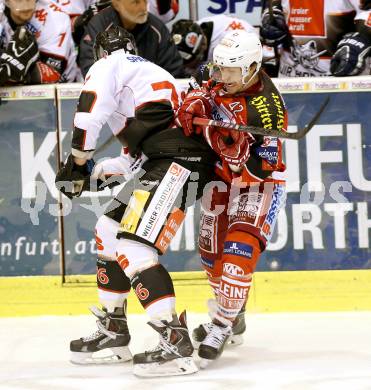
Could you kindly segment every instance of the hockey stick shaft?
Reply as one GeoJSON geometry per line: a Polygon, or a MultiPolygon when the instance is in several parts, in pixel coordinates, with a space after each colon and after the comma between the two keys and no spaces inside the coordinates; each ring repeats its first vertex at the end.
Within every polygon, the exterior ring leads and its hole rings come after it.
{"type": "Polygon", "coordinates": [[[261,128],[261,127],[243,125],[227,122],[209,119],[201,118],[194,118],[193,123],[194,125],[205,126],[212,126],[219,127],[232,130],[236,130],[242,132],[247,132],[252,134],[256,134],[264,136],[275,137],[286,139],[290,139],[297,140],[302,139],[312,128],[316,124],[324,110],[328,104],[330,99],[331,98],[327,97],[316,114],[311,120],[303,129],[299,129],[297,133],[289,133],[283,130],[261,128]]]}

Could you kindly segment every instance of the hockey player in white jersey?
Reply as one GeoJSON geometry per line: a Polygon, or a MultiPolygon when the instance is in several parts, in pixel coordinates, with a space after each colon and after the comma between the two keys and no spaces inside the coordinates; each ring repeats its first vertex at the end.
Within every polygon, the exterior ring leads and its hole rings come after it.
{"type": "Polygon", "coordinates": [[[261,35],[267,45],[279,47],[280,56],[279,77],[306,77],[335,75],[336,76],[347,76],[363,74],[370,74],[369,57],[371,50],[371,12],[365,1],[359,0],[274,0],[270,11],[268,7],[263,13],[262,20],[261,35]]]}
{"type": "Polygon", "coordinates": [[[227,32],[233,30],[244,30],[248,32],[256,33],[254,27],[244,20],[229,16],[223,15],[216,15],[218,16],[205,17],[195,22],[191,20],[185,19],[179,20],[173,24],[171,32],[172,38],[178,49],[183,59],[188,76],[194,74],[200,65],[212,61],[212,54],[215,47],[227,32]]]}
{"type": "Polygon", "coordinates": [[[83,35],[84,29],[87,24],[93,16],[97,14],[98,12],[111,4],[111,0],[49,0],[55,3],[60,7],[62,11],[68,14],[71,20],[71,25],[73,38],[77,46],[78,45],[83,35]]]}
{"type": "Polygon", "coordinates": [[[98,178],[101,190],[105,185],[107,177],[120,174],[129,180],[133,166],[137,167],[143,162],[144,175],[127,184],[116,197],[96,225],[96,236],[98,253],[97,268],[97,278],[99,297],[103,310],[94,309],[93,313],[98,317],[98,331],[91,336],[71,341],[72,362],[84,364],[99,362],[120,362],[132,358],[128,346],[130,340],[125,311],[127,294],[133,289],[150,318],[149,324],[159,333],[160,343],[156,349],[134,356],[134,373],[141,376],[182,375],[198,371],[192,359],[193,347],[189,337],[184,314],[177,317],[175,310],[175,294],[171,279],[165,268],[159,263],[158,256],[165,252],[185,215],[186,207],[191,204],[202,194],[198,192],[189,197],[188,184],[197,177],[201,190],[212,174],[215,157],[205,141],[184,136],[182,130],[173,126],[174,110],[179,106],[179,97],[175,79],[165,70],[138,56],[126,53],[133,44],[126,39],[130,35],[119,26],[98,34],[94,48],[96,58],[101,58],[89,70],[80,96],[75,119],[71,153],[65,165],[59,171],[56,178],[57,187],[69,197],[78,196],[82,190],[90,190],[94,185],[90,178],[98,178]],[[92,158],[103,123],[108,123],[113,133],[124,147],[122,156],[93,166],[92,158]],[[96,352],[111,350],[111,355],[103,361],[96,357],[96,352]]]}
{"type": "Polygon", "coordinates": [[[0,79],[4,85],[10,82],[34,84],[46,83],[67,82],[74,82],[77,73],[76,56],[72,39],[70,21],[67,15],[62,12],[57,5],[46,0],[8,0],[4,2],[0,0],[0,50],[2,54],[0,62],[0,79]],[[28,39],[34,41],[32,49],[37,54],[30,59],[27,50],[19,50],[19,46],[23,47],[22,38],[17,32],[22,26],[26,27],[28,39]]]}

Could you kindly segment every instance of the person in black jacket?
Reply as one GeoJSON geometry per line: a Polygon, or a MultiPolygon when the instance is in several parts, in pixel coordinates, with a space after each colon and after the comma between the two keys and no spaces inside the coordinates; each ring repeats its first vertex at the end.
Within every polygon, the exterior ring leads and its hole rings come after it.
{"type": "Polygon", "coordinates": [[[93,43],[97,34],[113,25],[117,25],[123,27],[132,33],[135,39],[138,50],[138,54],[144,58],[162,67],[175,77],[181,77],[183,72],[183,62],[179,54],[175,45],[172,41],[168,30],[165,24],[147,10],[147,0],[141,0],[134,2],[131,0],[112,0],[112,5],[106,8],[93,17],[85,28],[85,32],[80,44],[79,65],[84,76],[85,76],[94,61],[93,54],[93,43]]]}

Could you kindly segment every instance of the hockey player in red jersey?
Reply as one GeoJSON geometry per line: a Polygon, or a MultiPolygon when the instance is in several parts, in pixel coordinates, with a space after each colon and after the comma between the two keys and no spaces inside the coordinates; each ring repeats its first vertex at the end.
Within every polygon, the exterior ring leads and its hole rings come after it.
{"type": "Polygon", "coordinates": [[[75,81],[77,73],[76,55],[72,38],[70,21],[67,15],[61,11],[57,5],[46,0],[5,0],[0,0],[0,53],[2,53],[0,61],[0,84],[19,83],[35,84],[46,83],[69,82],[75,81]],[[24,33],[20,34],[20,29],[25,29],[24,33]]]}
{"type": "Polygon", "coordinates": [[[175,79],[164,69],[138,56],[133,54],[133,36],[118,26],[97,35],[94,47],[96,61],[87,74],[75,116],[71,155],[57,174],[56,183],[59,189],[71,198],[92,187],[91,177],[98,179],[102,189],[107,183],[106,178],[122,175],[129,181],[133,168],[141,165],[145,173],[125,186],[98,221],[96,227],[98,257],[97,262],[97,279],[100,302],[104,310],[94,309],[93,313],[98,317],[98,330],[92,335],[71,342],[72,361],[79,364],[114,362],[129,360],[131,356],[128,346],[130,339],[125,312],[127,295],[132,287],[150,318],[149,324],[159,333],[160,342],[157,348],[134,356],[134,373],[140,376],[158,376],[190,374],[198,370],[192,359],[193,347],[189,337],[184,314],[177,316],[175,310],[175,294],[173,284],[168,272],[159,262],[159,256],[165,252],[185,216],[186,208],[195,202],[212,173],[215,155],[204,140],[187,138],[181,129],[174,126],[174,111],[179,105],[179,97],[175,79]],[[103,123],[108,123],[113,133],[124,147],[122,156],[94,165],[92,158],[103,123]],[[110,359],[95,359],[95,352],[111,349],[110,359]],[[193,192],[189,183],[197,180],[199,184],[198,190],[193,192]]]}
{"type": "Polygon", "coordinates": [[[201,132],[211,147],[221,158],[216,171],[219,178],[218,184],[211,187],[209,193],[203,196],[200,221],[199,247],[202,263],[215,294],[216,302],[211,323],[205,324],[194,330],[195,341],[200,342],[199,355],[204,365],[220,356],[226,343],[236,335],[244,332],[244,323],[241,317],[252,281],[252,276],[260,257],[271,237],[279,209],[283,206],[285,197],[284,177],[283,172],[285,168],[281,157],[281,141],[276,138],[259,136],[220,128],[206,127],[202,129],[193,125],[193,118],[200,117],[260,127],[267,129],[287,129],[287,113],[281,96],[268,76],[260,70],[262,59],[262,49],[258,36],[242,31],[232,31],[227,34],[215,48],[213,56],[213,64],[210,70],[211,77],[205,87],[189,92],[177,114],[177,118],[187,135],[193,137],[201,132]]]}
{"type": "Polygon", "coordinates": [[[275,46],[279,49],[280,55],[279,77],[343,76],[350,76],[370,73],[371,33],[371,13],[368,1],[354,0],[273,0],[271,9],[267,8],[263,13],[262,17],[261,36],[267,45],[275,46]]]}

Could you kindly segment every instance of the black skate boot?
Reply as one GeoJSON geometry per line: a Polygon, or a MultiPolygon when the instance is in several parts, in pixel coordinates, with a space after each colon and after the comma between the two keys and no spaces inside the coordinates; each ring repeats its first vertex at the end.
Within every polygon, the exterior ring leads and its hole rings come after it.
{"type": "Polygon", "coordinates": [[[218,325],[212,322],[207,335],[204,340],[200,343],[198,353],[201,359],[200,363],[200,367],[204,368],[212,361],[216,360],[222,353],[227,342],[229,338],[232,334],[232,327],[226,326],[218,325]]]}
{"type": "Polygon", "coordinates": [[[130,340],[130,335],[127,325],[127,321],[125,312],[125,308],[116,308],[113,313],[108,313],[92,306],[90,309],[94,315],[98,318],[97,322],[98,330],[90,336],[71,341],[70,345],[71,357],[70,362],[83,365],[94,364],[108,364],[125,362],[132,359],[131,353],[128,347],[130,340]]]}
{"type": "Polygon", "coordinates": [[[185,316],[185,311],[178,318],[174,314],[173,319],[170,323],[166,321],[154,320],[147,323],[160,334],[160,340],[158,346],[152,350],[142,353],[134,355],[133,361],[134,365],[134,374],[141,377],[171,376],[178,375],[185,375],[195,373],[198,369],[193,360],[192,355],[194,350],[188,332],[185,316]]]}
{"type": "MultiPolygon", "coordinates": [[[[245,315],[245,305],[244,305],[233,322],[232,329],[232,333],[229,338],[227,342],[228,345],[239,345],[243,343],[243,334],[246,330],[245,315]]],[[[209,332],[212,326],[212,322],[201,324],[193,330],[192,334],[193,344],[195,349],[198,349],[200,344],[205,338],[209,332]]],[[[210,316],[214,317],[216,310],[216,300],[209,300],[208,304],[210,311],[210,316]]]]}

